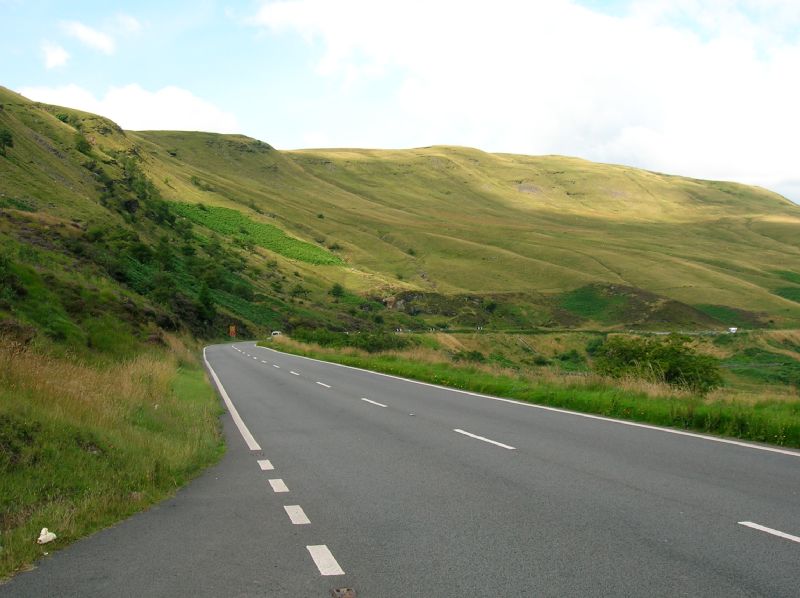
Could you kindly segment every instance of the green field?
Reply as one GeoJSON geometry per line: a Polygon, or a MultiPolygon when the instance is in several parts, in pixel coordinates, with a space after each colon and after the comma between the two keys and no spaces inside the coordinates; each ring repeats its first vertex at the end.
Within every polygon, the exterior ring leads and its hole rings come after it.
{"type": "MultiPolygon", "coordinates": [[[[159,194],[195,224],[241,248],[261,251],[247,260],[273,259],[299,271],[307,287],[320,292],[336,282],[365,295],[382,299],[408,292],[434,293],[447,297],[480,295],[501,304],[496,325],[620,326],[722,328],[733,319],[755,327],[791,327],[800,323],[797,295],[800,259],[800,207],[767,190],[726,182],[705,181],[565,157],[492,154],[469,148],[437,146],[404,150],[309,150],[285,152],[245,136],[173,131],[125,132],[104,118],[66,109],[33,104],[6,91],[0,97],[5,109],[0,119],[16,135],[17,143],[0,165],[4,194],[0,202],[22,213],[43,212],[66,219],[107,218],[89,198],[96,196],[96,173],[86,166],[93,161],[113,178],[122,175],[122,156],[131,157],[159,194]],[[653,295],[645,300],[652,317],[638,309],[624,309],[629,297],[639,292],[653,295]],[[587,289],[594,289],[606,307],[578,302],[587,289]],[[76,133],[91,141],[88,154],[77,151],[76,133]]],[[[477,318],[464,317],[464,323],[480,325],[477,318]]]]}
{"type": "MultiPolygon", "coordinates": [[[[766,190],[730,183],[703,181],[556,156],[533,157],[486,153],[468,148],[434,147],[409,150],[312,150],[281,152],[243,137],[161,132],[138,132],[129,136],[144,149],[145,167],[166,198],[237,208],[247,213],[258,209],[290,233],[326,246],[337,246],[349,265],[372,276],[358,281],[360,290],[372,288],[459,294],[521,294],[535,304],[537,294],[560,294],[591,285],[617,285],[638,289],[691,306],[714,305],[739,310],[765,325],[793,325],[800,320],[800,307],[786,289],[787,275],[800,270],[800,207],[766,190]],[[204,190],[191,183],[192,176],[208,182],[204,190]]],[[[597,314],[603,324],[618,322],[620,316],[597,314]]]]}
{"type": "Polygon", "coordinates": [[[249,218],[237,210],[219,207],[207,207],[202,204],[177,204],[176,209],[179,214],[215,232],[245,244],[255,245],[288,258],[319,265],[343,265],[343,260],[316,246],[288,236],[284,231],[272,225],[256,221],[253,217],[249,218]]]}

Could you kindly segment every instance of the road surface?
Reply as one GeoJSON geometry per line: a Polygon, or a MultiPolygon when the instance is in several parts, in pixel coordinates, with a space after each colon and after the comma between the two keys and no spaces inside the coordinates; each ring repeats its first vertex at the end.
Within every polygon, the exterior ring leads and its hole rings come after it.
{"type": "Polygon", "coordinates": [[[0,588],[0,596],[332,596],[384,597],[545,596],[800,596],[800,452],[717,440],[469,394],[288,355],[244,342],[207,348],[206,355],[229,409],[223,418],[229,449],[223,460],[168,501],[48,557],[0,588]]]}

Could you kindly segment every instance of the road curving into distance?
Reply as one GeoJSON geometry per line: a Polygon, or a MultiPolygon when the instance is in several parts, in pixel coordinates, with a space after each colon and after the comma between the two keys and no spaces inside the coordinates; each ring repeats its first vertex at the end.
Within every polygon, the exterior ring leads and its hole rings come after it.
{"type": "Polygon", "coordinates": [[[800,452],[719,439],[484,397],[290,355],[244,342],[207,348],[207,364],[228,410],[224,418],[229,450],[221,462],[165,503],[55,554],[0,588],[0,596],[332,596],[331,591],[363,597],[564,596],[797,596],[800,585],[800,452]]]}

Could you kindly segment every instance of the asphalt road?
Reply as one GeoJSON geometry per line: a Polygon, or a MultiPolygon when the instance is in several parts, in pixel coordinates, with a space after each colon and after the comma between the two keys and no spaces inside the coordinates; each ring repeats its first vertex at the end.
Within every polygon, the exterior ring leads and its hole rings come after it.
{"type": "Polygon", "coordinates": [[[352,588],[358,597],[571,596],[800,596],[800,453],[725,442],[452,391],[257,348],[251,343],[208,347],[207,358],[239,417],[224,416],[229,449],[221,463],[164,503],[53,555],[0,588],[0,596],[330,596],[333,589],[352,588]]]}

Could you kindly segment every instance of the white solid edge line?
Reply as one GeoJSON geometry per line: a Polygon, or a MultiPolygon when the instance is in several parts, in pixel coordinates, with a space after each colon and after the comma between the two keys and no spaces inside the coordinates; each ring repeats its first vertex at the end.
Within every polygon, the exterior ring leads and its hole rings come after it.
{"type": "Polygon", "coordinates": [[[634,422],[547,406],[530,403],[473,392],[410,379],[356,367],[278,351],[274,349],[263,347],[258,347],[263,349],[290,356],[343,368],[360,371],[375,375],[475,397],[558,413],[634,427],[638,428],[691,437],[704,440],[790,456],[800,458],[800,452],[766,446],[757,445],[745,442],[705,435],[697,433],[634,422]]]}
{"type": "Polygon", "coordinates": [[[272,464],[270,460],[264,459],[262,460],[258,460],[258,464],[261,470],[263,471],[267,471],[274,470],[274,466],[272,464]]]}
{"type": "Polygon", "coordinates": [[[789,534],[764,526],[752,522],[746,521],[742,521],[738,524],[744,526],[754,529],[765,532],[769,534],[789,540],[800,544],[800,537],[789,534]]]}
{"type": "Polygon", "coordinates": [[[331,388],[331,386],[319,381],[317,381],[316,384],[327,388],[331,388]]]}
{"type": "Polygon", "coordinates": [[[366,402],[377,406],[386,408],[388,406],[386,405],[378,402],[365,398],[361,398],[361,400],[366,402]]]}
{"type": "Polygon", "coordinates": [[[326,545],[315,545],[306,547],[315,563],[321,575],[325,576],[344,575],[345,573],[341,568],[326,545]]]}
{"type": "Polygon", "coordinates": [[[477,439],[494,445],[510,450],[516,450],[515,447],[498,442],[485,437],[473,434],[460,429],[454,429],[453,431],[475,439],[477,439]]]}
{"type": "Polygon", "coordinates": [[[236,409],[214,370],[208,360],[206,354],[206,349],[204,346],[203,353],[204,361],[223,399],[234,422],[248,447],[252,451],[257,451],[262,450],[260,446],[255,440],[236,409]]]}
{"type": "Polygon", "coordinates": [[[283,479],[278,479],[268,479],[269,483],[275,493],[285,493],[289,492],[289,490],[283,479]]]}
{"type": "Polygon", "coordinates": [[[309,519],[303,510],[299,505],[285,505],[284,508],[291,521],[295,525],[305,525],[311,523],[309,519]]]}
{"type": "Polygon", "coordinates": [[[298,373],[294,371],[290,371],[290,374],[297,376],[299,376],[299,374],[298,373]]]}

